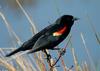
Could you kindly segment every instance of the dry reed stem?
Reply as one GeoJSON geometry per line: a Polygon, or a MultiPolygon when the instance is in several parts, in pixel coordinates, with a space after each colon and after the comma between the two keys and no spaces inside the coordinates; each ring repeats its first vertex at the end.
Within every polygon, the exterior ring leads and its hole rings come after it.
{"type": "Polygon", "coordinates": [[[79,71],[78,68],[78,63],[75,55],[75,51],[74,48],[71,48],[72,53],[74,61],[75,67],[75,71],[79,71]]]}
{"type": "Polygon", "coordinates": [[[86,71],[89,71],[88,66],[86,61],[85,60],[84,64],[86,71]]]}
{"type": "Polygon", "coordinates": [[[10,71],[16,71],[16,70],[13,66],[1,59],[0,58],[0,63],[4,65],[5,67],[6,65],[6,68],[10,71]]]}
{"type": "Polygon", "coordinates": [[[12,39],[12,35],[14,35],[16,39],[19,44],[21,43],[19,39],[12,29],[10,25],[7,21],[3,13],[0,12],[0,16],[1,16],[5,23],[7,28],[8,28],[8,31],[12,39]]]}
{"type": "MultiPolygon", "coordinates": [[[[51,58],[49,59],[50,62],[48,62],[49,68],[51,71],[57,71],[56,67],[52,67],[52,66],[56,62],[53,60],[53,58],[51,58]],[[52,68],[51,67],[52,67],[52,68]]],[[[49,54],[50,55],[49,51],[48,50],[46,50],[47,54],[49,54]]]]}
{"type": "MultiPolygon", "coordinates": [[[[32,69],[34,70],[35,66],[34,68],[33,64],[34,63],[36,66],[37,67],[39,66],[37,65],[36,64],[36,63],[33,58],[32,56],[33,55],[29,56],[28,55],[27,60],[32,69]],[[33,62],[32,64],[32,60],[33,62]]],[[[41,68],[37,68],[37,69],[39,71],[41,70],[41,68]]]]}
{"type": "Polygon", "coordinates": [[[13,30],[11,26],[7,21],[3,13],[1,12],[0,11],[0,15],[5,23],[6,26],[8,30],[10,37],[13,38],[12,36],[14,36],[18,43],[18,44],[22,44],[22,43],[16,34],[13,30]]]}
{"type": "Polygon", "coordinates": [[[4,21],[8,29],[11,36],[12,38],[12,33],[14,35],[18,43],[20,44],[22,42],[20,40],[12,29],[10,25],[8,23],[3,14],[0,12],[0,14],[4,21]]]}
{"type": "MultiPolygon", "coordinates": [[[[70,42],[71,48],[70,46],[73,57],[73,59],[75,66],[75,71],[80,71],[79,68],[78,63],[77,56],[74,49],[72,45],[72,42],[70,38],[70,42]]],[[[72,36],[71,33],[70,35],[72,36]]]]}
{"type": "Polygon", "coordinates": [[[32,71],[30,65],[30,64],[23,55],[22,57],[21,55],[21,61],[23,61],[23,66],[27,67],[26,68],[26,71],[32,71]]]}
{"type": "Polygon", "coordinates": [[[27,60],[29,59],[25,60],[27,59],[23,56],[20,57],[20,59],[19,57],[17,61],[20,61],[20,65],[21,65],[24,71],[29,71],[27,70],[32,71],[34,70],[35,71],[38,71],[34,68],[36,67],[32,68],[33,66],[31,68],[31,62],[30,64],[27,60]]]}
{"type": "MultiPolygon", "coordinates": [[[[32,27],[32,31],[35,31],[32,33],[35,33],[36,35],[37,31],[37,30],[31,18],[24,9],[20,3],[19,0],[16,0],[17,3],[27,18],[29,22],[32,27]]],[[[43,69],[44,68],[46,67],[43,67],[45,65],[38,63],[36,63],[40,66],[42,66],[43,69]]],[[[35,57],[34,56],[34,58],[35,58],[35,57]]],[[[36,58],[36,60],[37,60],[37,59],[36,58]]],[[[41,58],[41,60],[42,60],[42,59],[41,58]]],[[[43,64],[43,61],[42,62],[43,64]]],[[[42,70],[42,69],[41,68],[41,70],[42,70]]]]}
{"type": "Polygon", "coordinates": [[[82,71],[85,71],[84,62],[82,62],[82,71]]]}
{"type": "Polygon", "coordinates": [[[62,57],[61,58],[61,62],[63,67],[63,71],[67,71],[68,70],[67,66],[66,66],[64,61],[62,57]]]}
{"type": "Polygon", "coordinates": [[[41,63],[43,62],[35,55],[37,54],[33,54],[36,62],[37,64],[37,68],[38,66],[39,71],[42,71],[44,68],[44,71],[46,70],[45,65],[42,65],[45,63],[41,63]]]}
{"type": "Polygon", "coordinates": [[[42,53],[40,52],[38,52],[38,57],[41,62],[41,66],[43,70],[40,71],[46,71],[46,67],[44,63],[44,61],[42,57],[42,53]]]}
{"type": "Polygon", "coordinates": [[[88,66],[85,60],[83,63],[82,61],[82,71],[90,71],[88,66]]]}
{"type": "Polygon", "coordinates": [[[97,32],[96,31],[95,27],[94,26],[90,19],[89,15],[87,13],[86,17],[87,15],[87,20],[89,25],[90,25],[93,32],[95,36],[98,43],[100,44],[100,38],[97,32]]]}
{"type": "Polygon", "coordinates": [[[84,48],[87,54],[92,67],[93,71],[96,71],[96,69],[91,56],[87,47],[86,44],[83,34],[81,32],[81,36],[82,42],[84,46],[84,48]]]}
{"type": "Polygon", "coordinates": [[[29,16],[20,3],[19,0],[16,0],[16,2],[23,12],[27,18],[31,26],[34,31],[34,33],[37,33],[37,30],[33,22],[29,16]]]}
{"type": "MultiPolygon", "coordinates": [[[[62,57],[60,57],[61,59],[61,61],[63,68],[64,71],[71,71],[72,68],[70,69],[69,70],[67,66],[66,66],[64,61],[62,57]]],[[[66,49],[69,43],[71,38],[71,33],[68,37],[68,42],[64,48],[64,51],[66,51],[66,49]]],[[[58,51],[58,56],[60,56],[60,53],[58,51]]]]}
{"type": "Polygon", "coordinates": [[[18,64],[19,64],[23,71],[26,71],[26,67],[24,66],[22,62],[24,62],[20,59],[22,58],[17,57],[16,59],[18,60],[16,60],[18,64]]]}

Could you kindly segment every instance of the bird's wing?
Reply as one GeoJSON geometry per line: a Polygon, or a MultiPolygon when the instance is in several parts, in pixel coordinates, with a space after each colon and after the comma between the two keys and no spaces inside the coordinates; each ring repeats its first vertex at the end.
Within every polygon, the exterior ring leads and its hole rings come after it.
{"type": "Polygon", "coordinates": [[[48,26],[36,34],[31,38],[27,41],[23,43],[22,47],[24,51],[25,49],[28,50],[26,49],[31,49],[37,41],[38,40],[41,38],[41,35],[44,35],[48,30],[52,28],[55,24],[52,24],[48,26]]]}
{"type": "Polygon", "coordinates": [[[54,43],[54,42],[58,40],[53,36],[48,33],[47,35],[43,35],[38,39],[33,47],[33,48],[29,53],[35,52],[41,50],[46,49],[48,45],[50,45],[54,43]]]}

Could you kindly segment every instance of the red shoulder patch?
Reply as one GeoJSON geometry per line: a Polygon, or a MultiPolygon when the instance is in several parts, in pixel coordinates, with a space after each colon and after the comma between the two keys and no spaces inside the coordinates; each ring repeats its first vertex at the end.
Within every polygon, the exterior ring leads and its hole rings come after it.
{"type": "Polygon", "coordinates": [[[60,36],[61,35],[66,31],[67,27],[65,25],[64,27],[57,31],[53,33],[53,36],[60,36]]]}

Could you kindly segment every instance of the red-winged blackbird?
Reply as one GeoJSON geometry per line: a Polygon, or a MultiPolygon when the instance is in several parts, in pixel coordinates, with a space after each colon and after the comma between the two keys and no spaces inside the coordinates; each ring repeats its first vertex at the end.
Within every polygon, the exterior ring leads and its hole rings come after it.
{"type": "Polygon", "coordinates": [[[71,15],[65,15],[61,16],[61,17],[57,19],[55,23],[48,26],[36,34],[30,39],[24,43],[23,44],[20,48],[19,48],[7,55],[6,54],[7,57],[12,55],[20,51],[30,50],[29,54],[30,53],[40,51],[40,50],[51,49],[53,50],[55,46],[56,46],[65,39],[68,35],[75,20],[78,20],[78,18],[76,18],[71,15]]]}

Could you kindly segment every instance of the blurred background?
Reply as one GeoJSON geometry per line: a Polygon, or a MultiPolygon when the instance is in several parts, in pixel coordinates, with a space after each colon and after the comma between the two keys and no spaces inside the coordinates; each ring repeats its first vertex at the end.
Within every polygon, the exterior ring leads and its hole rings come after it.
{"type": "MultiPolygon", "coordinates": [[[[67,46],[67,47],[65,55],[62,58],[66,67],[69,68],[73,65],[72,71],[96,71],[100,71],[100,23],[99,25],[100,17],[100,1],[98,0],[0,0],[0,52],[1,54],[1,50],[5,53],[0,55],[1,59],[6,53],[11,51],[10,48],[18,48],[22,43],[26,41],[30,38],[36,33],[44,28],[50,24],[54,23],[56,19],[65,14],[73,15],[74,16],[80,18],[80,20],[75,22],[75,23],[72,28],[70,34],[71,32],[72,37],[70,41],[72,42],[67,46]],[[74,53],[73,51],[74,48],[74,53]],[[86,70],[85,69],[86,67],[86,70]]],[[[59,46],[60,48],[64,48],[67,43],[68,39],[68,38],[62,42],[59,46]]],[[[60,61],[56,64],[61,66],[57,68],[57,71],[61,71],[63,68],[61,64],[61,61],[60,61]]],[[[50,51],[53,57],[57,57],[57,55],[55,51],[50,51]]],[[[2,70],[2,65],[0,65],[0,70],[2,70]]],[[[11,65],[15,68],[16,64],[11,65]]],[[[45,68],[48,70],[48,67],[45,68]]],[[[37,64],[32,63],[35,65],[37,64]]],[[[30,58],[29,60],[31,61],[30,58]]],[[[25,57],[27,57],[26,55],[25,57]]],[[[11,64],[11,62],[9,63],[11,64]]],[[[33,69],[32,71],[34,71],[33,69]]],[[[36,71],[38,71],[37,69],[36,71]]]]}

